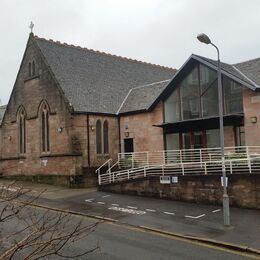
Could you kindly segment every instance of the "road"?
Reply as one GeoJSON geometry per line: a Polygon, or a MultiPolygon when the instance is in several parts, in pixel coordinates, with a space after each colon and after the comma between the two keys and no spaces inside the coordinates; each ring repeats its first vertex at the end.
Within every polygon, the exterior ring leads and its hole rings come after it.
{"type": "MultiPolygon", "coordinates": [[[[76,244],[70,243],[68,248],[66,250],[67,253],[78,253],[84,250],[93,248],[98,243],[101,249],[78,259],[107,260],[117,260],[122,259],[126,260],[131,259],[139,260],[178,259],[231,259],[245,259],[246,255],[220,248],[174,238],[170,236],[151,232],[147,232],[141,229],[128,226],[116,223],[104,222],[99,224],[96,230],[88,236],[77,242],[76,244]]],[[[87,225],[95,221],[91,218],[72,215],[68,228],[76,224],[79,220],[83,218],[83,225],[87,225]]],[[[1,227],[1,234],[3,235],[14,229],[20,229],[21,227],[19,223],[14,223],[11,221],[9,225],[4,225],[4,229],[1,227]]],[[[36,210],[37,214],[43,214],[44,210],[36,207],[27,206],[26,213],[32,210],[36,210]]],[[[60,259],[56,256],[48,257],[48,259],[60,259]]]]}
{"type": "MultiPolygon", "coordinates": [[[[188,235],[203,238],[207,240],[214,240],[220,243],[226,242],[255,249],[260,251],[260,211],[235,208],[231,208],[231,220],[232,226],[228,228],[223,228],[223,218],[221,206],[217,206],[179,202],[173,201],[110,193],[100,192],[93,189],[70,189],[48,185],[39,185],[27,183],[21,183],[22,186],[30,190],[30,194],[34,196],[39,194],[41,190],[46,190],[37,201],[37,204],[43,207],[74,212],[81,216],[84,215],[84,221],[89,221],[100,218],[108,218],[104,223],[100,224],[96,232],[92,235],[90,240],[82,240],[78,248],[84,248],[88,245],[93,243],[99,240],[102,250],[92,255],[90,259],[219,259],[224,256],[227,259],[240,259],[245,256],[241,255],[239,250],[235,251],[226,251],[225,246],[217,247],[211,247],[208,242],[204,243],[194,243],[190,240],[182,240],[177,238],[174,234],[188,235]]],[[[17,189],[20,184],[17,183],[12,186],[12,191],[17,189]]],[[[71,247],[70,250],[77,250],[77,247],[71,247]]]]}
{"type": "Polygon", "coordinates": [[[62,193],[60,194],[51,193],[41,201],[44,205],[71,210],[94,216],[107,217],[118,221],[122,223],[127,223],[132,225],[149,227],[169,232],[213,239],[242,245],[260,250],[260,211],[235,208],[231,208],[231,222],[232,226],[229,228],[223,228],[223,214],[221,206],[217,206],[189,203],[149,198],[134,196],[93,191],[74,196],[62,193]]]}

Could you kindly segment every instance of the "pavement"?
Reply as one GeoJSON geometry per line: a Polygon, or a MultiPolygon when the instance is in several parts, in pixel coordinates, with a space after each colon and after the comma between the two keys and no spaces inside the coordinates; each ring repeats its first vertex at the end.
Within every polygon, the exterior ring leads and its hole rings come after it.
{"type": "MultiPolygon", "coordinates": [[[[218,206],[180,202],[142,197],[110,193],[97,191],[96,189],[71,189],[49,185],[24,182],[17,182],[11,186],[15,189],[22,186],[26,189],[30,189],[31,193],[36,195],[44,191],[37,203],[43,206],[53,208],[72,211],[81,214],[98,218],[105,218],[114,222],[127,224],[133,226],[154,230],[158,232],[180,236],[194,237],[213,242],[231,245],[255,251],[260,252],[260,210],[255,210],[236,208],[230,207],[231,223],[231,227],[223,227],[223,215],[222,208],[218,206]]],[[[0,180],[0,184],[6,186],[11,181],[4,180],[0,180]]]]}

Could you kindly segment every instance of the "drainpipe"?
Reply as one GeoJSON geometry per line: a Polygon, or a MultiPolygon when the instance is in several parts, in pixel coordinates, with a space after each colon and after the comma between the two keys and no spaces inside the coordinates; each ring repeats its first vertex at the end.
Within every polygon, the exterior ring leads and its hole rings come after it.
{"type": "Polygon", "coordinates": [[[119,142],[119,154],[121,151],[121,133],[120,120],[120,116],[118,116],[117,120],[118,118],[118,128],[119,142]]]}
{"type": "Polygon", "coordinates": [[[87,154],[88,165],[90,168],[90,143],[89,136],[90,138],[89,129],[89,114],[87,114],[87,148],[88,156],[87,154]]]}

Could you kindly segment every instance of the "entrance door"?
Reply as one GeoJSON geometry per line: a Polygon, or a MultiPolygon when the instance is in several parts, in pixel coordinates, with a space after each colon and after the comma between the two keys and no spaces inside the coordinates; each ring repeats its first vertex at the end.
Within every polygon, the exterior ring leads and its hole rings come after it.
{"type": "Polygon", "coordinates": [[[203,132],[199,131],[200,132],[194,132],[193,135],[193,145],[194,149],[199,149],[204,147],[203,142],[204,144],[203,139],[203,132]]]}
{"type": "Polygon", "coordinates": [[[126,153],[130,153],[134,152],[133,139],[134,138],[126,138],[128,139],[124,139],[124,152],[126,153]]]}
{"type": "Polygon", "coordinates": [[[183,133],[182,136],[182,149],[198,149],[206,147],[206,135],[205,131],[195,131],[197,132],[190,131],[192,132],[183,133]]]}

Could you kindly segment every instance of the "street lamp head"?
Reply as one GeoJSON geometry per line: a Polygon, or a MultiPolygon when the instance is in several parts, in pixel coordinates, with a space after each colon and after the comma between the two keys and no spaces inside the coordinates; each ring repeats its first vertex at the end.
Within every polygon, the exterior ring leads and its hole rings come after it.
{"type": "Polygon", "coordinates": [[[203,32],[201,35],[200,33],[197,37],[197,39],[201,42],[206,44],[210,44],[211,42],[210,38],[205,34],[203,32]]]}

